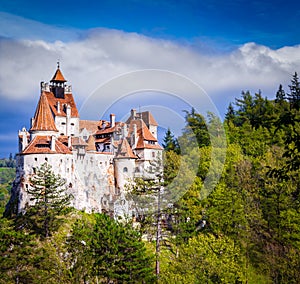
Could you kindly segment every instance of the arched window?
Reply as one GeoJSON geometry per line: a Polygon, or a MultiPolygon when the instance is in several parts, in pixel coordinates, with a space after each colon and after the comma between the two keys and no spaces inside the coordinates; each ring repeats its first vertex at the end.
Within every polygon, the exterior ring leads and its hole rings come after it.
{"type": "Polygon", "coordinates": [[[124,173],[127,173],[128,172],[128,168],[126,167],[124,167],[123,170],[124,173]]]}

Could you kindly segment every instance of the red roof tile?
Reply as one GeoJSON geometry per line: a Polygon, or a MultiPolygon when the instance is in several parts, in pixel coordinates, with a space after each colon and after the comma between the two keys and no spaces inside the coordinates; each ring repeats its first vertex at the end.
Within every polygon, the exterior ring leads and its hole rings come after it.
{"type": "Polygon", "coordinates": [[[51,82],[57,81],[58,82],[66,82],[67,80],[66,81],[62,73],[59,68],[58,68],[55,73],[52,79],[51,78],[51,82]]]}
{"type": "Polygon", "coordinates": [[[64,94],[64,98],[56,98],[54,94],[51,92],[45,92],[49,104],[51,109],[55,116],[66,116],[66,105],[69,105],[71,108],[71,117],[79,117],[78,111],[72,94],[70,93],[66,93],[64,94]],[[60,112],[58,112],[58,108],[57,105],[58,101],[60,104],[60,112]]]}
{"type": "Polygon", "coordinates": [[[158,124],[151,113],[152,112],[146,111],[144,112],[142,112],[141,115],[143,120],[147,125],[151,125],[158,126],[158,124]]]}
{"type": "Polygon", "coordinates": [[[121,139],[123,140],[119,143],[118,148],[116,155],[116,158],[130,158],[137,159],[137,156],[133,153],[131,148],[126,138],[125,139],[121,139]]]}
{"type": "Polygon", "coordinates": [[[49,106],[47,98],[45,92],[42,92],[38,104],[35,114],[34,118],[34,122],[30,130],[33,131],[58,131],[55,125],[54,119],[49,106]]]}
{"type": "Polygon", "coordinates": [[[63,143],[56,139],[55,144],[55,151],[51,151],[51,136],[36,136],[23,151],[22,154],[72,154],[72,153],[68,147],[63,144],[63,143]]]}
{"type": "Polygon", "coordinates": [[[137,131],[138,136],[140,136],[147,140],[153,141],[157,141],[157,140],[151,133],[143,120],[139,119],[140,120],[132,120],[130,121],[129,130],[129,136],[131,135],[134,130],[134,125],[136,125],[137,131]]]}
{"type": "Polygon", "coordinates": [[[95,140],[95,139],[93,135],[90,135],[87,142],[88,145],[86,149],[88,151],[96,151],[95,140]]]}
{"type": "Polygon", "coordinates": [[[79,128],[80,130],[84,129],[88,130],[91,134],[95,133],[98,129],[98,128],[100,125],[101,121],[82,120],[80,120],[79,123],[79,128]]]}
{"type": "Polygon", "coordinates": [[[71,140],[71,145],[74,146],[88,146],[88,143],[87,143],[82,139],[79,137],[72,137],[71,140]]]}

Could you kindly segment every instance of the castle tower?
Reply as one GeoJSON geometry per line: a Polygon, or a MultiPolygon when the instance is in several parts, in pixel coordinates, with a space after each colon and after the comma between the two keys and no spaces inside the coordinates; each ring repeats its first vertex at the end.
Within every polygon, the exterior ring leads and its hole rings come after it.
{"type": "Polygon", "coordinates": [[[31,139],[38,135],[39,136],[46,135],[44,136],[51,135],[58,135],[58,131],[56,127],[52,113],[45,93],[43,92],[42,92],[40,97],[34,117],[32,120],[32,125],[30,129],[30,132],[32,136],[31,139]]]}
{"type": "Polygon", "coordinates": [[[42,82],[41,85],[41,92],[45,93],[52,113],[54,118],[55,125],[58,131],[58,135],[63,136],[75,136],[75,137],[79,135],[79,115],[72,92],[72,89],[70,85],[66,85],[67,81],[63,75],[58,63],[57,69],[50,82],[50,84],[42,82]]]}
{"type": "Polygon", "coordinates": [[[60,69],[59,62],[58,63],[57,69],[53,77],[50,82],[50,90],[54,95],[57,98],[65,99],[65,84],[67,81],[64,77],[60,69]]]}
{"type": "Polygon", "coordinates": [[[125,185],[129,180],[133,180],[134,176],[135,168],[135,162],[137,158],[137,156],[133,153],[131,148],[126,138],[123,138],[120,142],[118,146],[117,152],[114,159],[116,184],[117,188],[122,191],[123,190],[125,185]]]}

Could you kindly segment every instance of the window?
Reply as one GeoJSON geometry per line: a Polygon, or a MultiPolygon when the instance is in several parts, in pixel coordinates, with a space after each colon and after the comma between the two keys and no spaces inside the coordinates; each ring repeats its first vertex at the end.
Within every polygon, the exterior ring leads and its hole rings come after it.
{"type": "Polygon", "coordinates": [[[61,125],[66,125],[66,123],[65,122],[61,122],[61,125]]]}
{"type": "Polygon", "coordinates": [[[71,126],[74,126],[74,123],[71,123],[71,126]]]}
{"type": "Polygon", "coordinates": [[[45,157],[45,161],[48,161],[48,159],[49,158],[45,157]]]}
{"type": "Polygon", "coordinates": [[[72,183],[69,183],[69,188],[72,188],[72,183]]]}
{"type": "Polygon", "coordinates": [[[35,157],[34,160],[37,161],[37,157],[35,157]]]}
{"type": "Polygon", "coordinates": [[[152,152],[152,157],[155,158],[155,152],[152,152]]]}
{"type": "Polygon", "coordinates": [[[126,167],[124,167],[123,170],[124,173],[127,173],[128,172],[128,168],[126,167]]]}

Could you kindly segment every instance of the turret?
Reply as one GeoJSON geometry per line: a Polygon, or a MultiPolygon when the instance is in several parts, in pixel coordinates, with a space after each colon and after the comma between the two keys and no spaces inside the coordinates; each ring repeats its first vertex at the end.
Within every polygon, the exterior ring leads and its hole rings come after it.
{"type": "Polygon", "coordinates": [[[57,69],[51,81],[50,82],[50,91],[54,94],[56,98],[60,98],[64,99],[65,97],[65,83],[67,82],[62,74],[62,73],[60,70],[59,62],[58,61],[57,69]]]}

